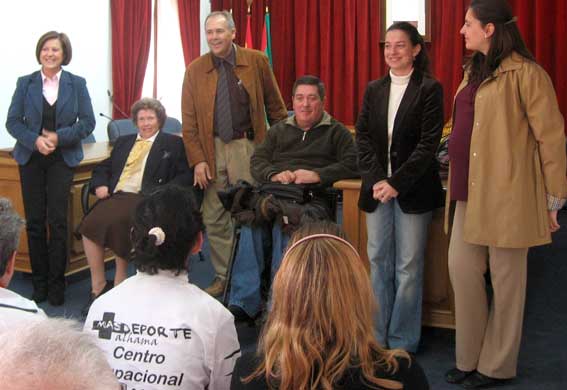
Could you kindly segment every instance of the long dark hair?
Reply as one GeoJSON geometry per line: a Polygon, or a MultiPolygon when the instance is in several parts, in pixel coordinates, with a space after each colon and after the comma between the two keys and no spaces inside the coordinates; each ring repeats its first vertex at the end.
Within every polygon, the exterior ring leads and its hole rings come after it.
{"type": "Polygon", "coordinates": [[[425,74],[430,75],[430,63],[425,44],[423,38],[415,26],[407,22],[395,22],[388,28],[386,32],[394,30],[400,30],[405,32],[408,36],[411,42],[414,47],[420,44],[421,48],[414,61],[413,67],[419,71],[425,74]]]}
{"type": "Polygon", "coordinates": [[[465,67],[469,73],[469,80],[473,83],[480,83],[494,72],[505,58],[515,52],[529,60],[535,61],[535,59],[527,47],[520,33],[513,15],[512,10],[506,0],[472,0],[469,7],[477,20],[484,26],[491,22],[494,26],[494,32],[492,36],[489,50],[486,55],[477,51],[469,59],[465,67]]]}

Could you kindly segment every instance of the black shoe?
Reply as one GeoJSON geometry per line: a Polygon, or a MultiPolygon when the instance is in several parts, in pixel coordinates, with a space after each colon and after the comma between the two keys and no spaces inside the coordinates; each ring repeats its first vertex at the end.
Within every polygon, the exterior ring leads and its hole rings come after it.
{"type": "Polygon", "coordinates": [[[455,367],[451,369],[445,373],[445,379],[447,383],[454,384],[461,384],[465,379],[471,375],[475,371],[463,371],[455,367]]]}
{"type": "Polygon", "coordinates": [[[40,303],[46,301],[48,294],[47,288],[39,288],[35,289],[35,287],[32,296],[32,300],[36,302],[36,303],[40,303]]]}
{"type": "Polygon", "coordinates": [[[253,322],[254,318],[250,317],[241,307],[234,305],[228,305],[228,310],[232,313],[234,317],[236,322],[253,322]]]}
{"type": "Polygon", "coordinates": [[[64,290],[62,289],[50,289],[48,293],[47,299],[50,305],[55,306],[60,306],[64,304],[64,290]]]}
{"type": "Polygon", "coordinates": [[[462,386],[466,389],[473,389],[490,388],[504,385],[510,382],[510,379],[506,379],[492,378],[484,375],[476,371],[470,375],[462,382],[462,386]]]}
{"type": "Polygon", "coordinates": [[[91,292],[89,296],[89,298],[86,304],[81,310],[81,316],[84,320],[87,316],[90,308],[95,299],[99,297],[113,288],[113,281],[107,279],[105,285],[99,294],[97,295],[91,292]]]}

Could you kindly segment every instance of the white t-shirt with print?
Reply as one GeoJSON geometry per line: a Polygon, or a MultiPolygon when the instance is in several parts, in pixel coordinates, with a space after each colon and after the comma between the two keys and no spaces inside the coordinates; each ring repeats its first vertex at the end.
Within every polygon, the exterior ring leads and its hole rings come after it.
{"type": "Polygon", "coordinates": [[[229,389],[233,368],[236,360],[240,355],[240,348],[232,314],[216,300],[188,281],[186,271],[176,276],[174,272],[161,270],[155,275],[139,272],[97,299],[91,306],[84,327],[84,331],[95,335],[118,379],[127,390],[190,390],[207,389],[212,390],[229,389]]]}
{"type": "Polygon", "coordinates": [[[0,332],[12,328],[21,322],[26,322],[32,320],[44,319],[47,318],[43,310],[38,307],[35,302],[27,299],[12,291],[5,288],[0,288],[0,332]]]}

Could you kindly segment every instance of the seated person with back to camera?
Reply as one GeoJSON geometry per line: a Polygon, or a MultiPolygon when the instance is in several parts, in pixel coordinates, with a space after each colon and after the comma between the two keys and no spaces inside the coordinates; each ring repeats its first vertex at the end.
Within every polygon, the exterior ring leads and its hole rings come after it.
{"type": "Polygon", "coordinates": [[[131,389],[160,390],[228,390],[235,361],[241,354],[233,317],[221,303],[188,281],[187,264],[189,255],[199,252],[203,241],[203,220],[191,192],[177,185],[167,185],[156,189],[139,202],[133,216],[131,233],[133,252],[131,259],[137,269],[137,273],[92,303],[83,331],[94,335],[99,346],[104,350],[118,380],[131,389]]]}
{"type": "Polygon", "coordinates": [[[6,198],[0,197],[0,233],[0,333],[6,330],[13,328],[15,324],[26,323],[36,319],[42,319],[46,318],[45,313],[37,306],[35,302],[27,299],[12,291],[7,288],[15,272],[16,253],[19,242],[20,233],[26,222],[16,213],[10,201],[6,198]]]}
{"type": "MultiPolygon", "coordinates": [[[[356,151],[352,135],[344,125],[333,118],[324,110],[325,88],[320,79],[313,76],[303,76],[296,81],[293,88],[293,101],[294,115],[270,128],[264,142],[257,147],[251,159],[251,174],[260,183],[275,182],[292,185],[308,185],[314,187],[314,193],[322,193],[336,181],[357,176],[356,151]]],[[[237,320],[248,320],[257,316],[261,309],[261,278],[264,268],[264,253],[263,242],[269,242],[271,234],[272,254],[271,277],[272,279],[279,267],[284,249],[289,239],[287,220],[280,214],[273,220],[269,220],[264,223],[244,224],[241,229],[239,245],[235,255],[230,292],[229,308],[237,320]]],[[[322,209],[324,212],[309,216],[307,212],[302,212],[300,223],[308,218],[327,219],[331,217],[325,196],[316,196],[308,205],[310,210],[322,209]]]]}
{"type": "Polygon", "coordinates": [[[127,276],[127,258],[131,251],[130,232],[132,212],[142,198],[141,193],[146,193],[166,184],[173,183],[184,186],[189,192],[193,181],[193,174],[188,165],[184,147],[181,137],[160,131],[167,117],[165,109],[157,99],[144,98],[133,104],[131,109],[132,119],[138,129],[138,133],[124,136],[117,139],[110,156],[94,168],[89,188],[99,199],[84,218],[78,230],[82,236],[84,249],[90,267],[92,288],[88,303],[81,312],[85,317],[93,300],[113,287],[113,282],[105,280],[104,257],[104,248],[110,248],[116,256],[116,269],[114,285],[121,283],[127,276]]]}

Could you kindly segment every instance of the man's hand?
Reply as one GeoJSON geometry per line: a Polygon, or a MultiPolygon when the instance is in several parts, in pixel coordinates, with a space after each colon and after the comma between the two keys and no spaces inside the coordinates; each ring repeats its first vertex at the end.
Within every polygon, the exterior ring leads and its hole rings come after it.
{"type": "Polygon", "coordinates": [[[390,199],[398,197],[398,191],[393,188],[386,180],[382,180],[374,184],[373,189],[373,198],[382,202],[383,203],[387,203],[390,199]]]}
{"type": "Polygon", "coordinates": [[[35,144],[37,148],[38,151],[42,154],[47,156],[55,150],[55,145],[47,138],[43,136],[39,136],[36,140],[35,144]]]}
{"type": "Polygon", "coordinates": [[[555,232],[559,230],[560,226],[557,220],[557,216],[558,210],[548,210],[549,220],[549,229],[551,233],[555,232]]]}
{"type": "Polygon", "coordinates": [[[318,173],[314,171],[302,169],[297,170],[292,173],[295,175],[295,179],[294,183],[299,184],[308,184],[319,183],[320,181],[320,177],[318,173]]]}
{"type": "Polygon", "coordinates": [[[292,183],[296,180],[296,177],[295,173],[288,170],[286,170],[274,175],[269,178],[273,182],[279,182],[283,184],[287,184],[292,183]]]}
{"type": "Polygon", "coordinates": [[[109,189],[107,186],[100,186],[95,189],[95,195],[96,195],[98,199],[104,199],[109,197],[110,196],[109,189]]]}
{"type": "Polygon", "coordinates": [[[209,183],[212,178],[210,171],[209,165],[206,161],[202,161],[195,165],[194,172],[194,181],[193,185],[198,187],[203,190],[207,188],[209,183]]]}
{"type": "Polygon", "coordinates": [[[52,144],[55,147],[57,147],[58,143],[58,136],[56,132],[43,129],[42,132],[43,137],[47,138],[52,144]]]}

